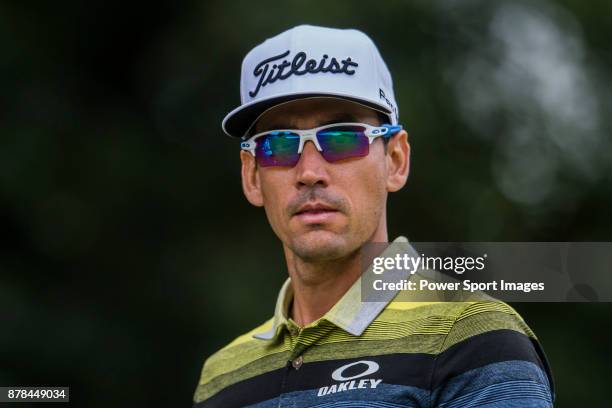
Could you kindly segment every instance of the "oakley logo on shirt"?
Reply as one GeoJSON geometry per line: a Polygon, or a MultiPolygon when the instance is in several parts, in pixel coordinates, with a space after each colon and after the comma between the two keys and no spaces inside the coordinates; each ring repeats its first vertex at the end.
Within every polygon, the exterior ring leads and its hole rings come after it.
{"type": "Polygon", "coordinates": [[[373,361],[365,360],[361,360],[356,362],[344,365],[335,370],[331,375],[332,379],[336,381],[342,381],[341,383],[328,386],[324,386],[320,388],[317,394],[318,397],[357,389],[363,389],[367,388],[374,389],[382,382],[382,379],[366,378],[361,378],[376,373],[379,369],[379,364],[373,361]],[[356,373],[354,367],[358,370],[356,373]]]}

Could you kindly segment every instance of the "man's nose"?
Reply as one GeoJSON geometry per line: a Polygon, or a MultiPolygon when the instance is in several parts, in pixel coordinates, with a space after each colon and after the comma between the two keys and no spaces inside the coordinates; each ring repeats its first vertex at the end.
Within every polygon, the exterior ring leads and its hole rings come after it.
{"type": "Polygon", "coordinates": [[[304,146],[299,160],[295,167],[296,173],[296,186],[299,188],[303,186],[307,186],[311,187],[317,185],[324,187],[329,184],[329,175],[327,170],[329,163],[325,160],[312,141],[307,141],[304,146]]]}

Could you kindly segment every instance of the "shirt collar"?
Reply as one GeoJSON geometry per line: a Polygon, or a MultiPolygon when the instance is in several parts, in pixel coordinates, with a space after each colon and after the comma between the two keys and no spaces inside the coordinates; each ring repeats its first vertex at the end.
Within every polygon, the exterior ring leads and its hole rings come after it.
{"type": "MultiPolygon", "coordinates": [[[[322,318],[334,324],[347,332],[356,336],[360,336],[376,317],[380,314],[396,295],[398,291],[384,291],[382,295],[376,297],[381,301],[367,302],[362,302],[362,286],[360,277],[343,296],[322,318]]],[[[272,327],[267,331],[254,334],[252,337],[263,340],[271,340],[280,334],[283,325],[287,325],[289,308],[293,295],[290,277],[284,283],[279,293],[276,304],[274,318],[272,327]]],[[[381,256],[392,256],[400,252],[407,252],[416,254],[416,252],[408,242],[407,238],[400,236],[393,241],[393,245],[386,249],[381,256]]]]}

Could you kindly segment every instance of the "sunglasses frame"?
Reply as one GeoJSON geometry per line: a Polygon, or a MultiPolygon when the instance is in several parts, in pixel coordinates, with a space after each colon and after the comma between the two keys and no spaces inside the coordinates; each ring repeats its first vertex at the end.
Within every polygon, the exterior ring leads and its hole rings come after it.
{"type": "Polygon", "coordinates": [[[304,146],[307,141],[312,141],[319,152],[323,151],[317,139],[317,133],[322,130],[335,127],[344,126],[359,126],[365,128],[364,134],[368,139],[370,145],[377,137],[390,137],[402,130],[402,125],[396,125],[384,124],[380,126],[375,126],[363,123],[349,122],[344,122],[340,123],[334,123],[310,129],[275,129],[259,133],[242,142],[240,146],[242,150],[249,151],[256,158],[255,152],[257,145],[256,139],[275,132],[292,132],[300,137],[299,145],[297,154],[301,154],[303,150],[304,146]]]}

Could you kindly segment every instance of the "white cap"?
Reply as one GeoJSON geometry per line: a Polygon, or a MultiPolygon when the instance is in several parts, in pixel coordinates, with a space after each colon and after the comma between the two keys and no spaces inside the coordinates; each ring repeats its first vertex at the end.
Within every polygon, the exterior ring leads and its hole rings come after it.
{"type": "Polygon", "coordinates": [[[241,105],[226,115],[222,123],[223,131],[232,137],[246,137],[251,127],[265,111],[275,106],[292,100],[314,97],[335,97],[357,102],[387,115],[391,124],[398,124],[398,110],[394,95],[391,75],[377,48],[371,39],[363,32],[353,29],[337,29],[306,25],[299,25],[268,39],[251,50],[245,57],[242,64],[241,79],[241,105]]]}

